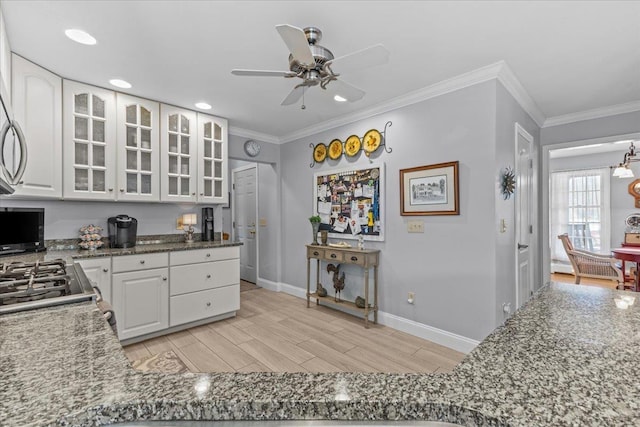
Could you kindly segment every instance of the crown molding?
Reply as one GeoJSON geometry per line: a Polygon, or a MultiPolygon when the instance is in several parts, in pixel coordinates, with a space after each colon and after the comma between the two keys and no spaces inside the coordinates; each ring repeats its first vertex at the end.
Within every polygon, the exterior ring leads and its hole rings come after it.
{"type": "Polygon", "coordinates": [[[501,70],[505,65],[503,60],[458,76],[445,80],[376,105],[372,107],[314,125],[285,135],[280,139],[284,143],[289,142],[324,131],[348,124],[390,111],[421,102],[435,97],[497,78],[501,70]]]}
{"type": "Polygon", "coordinates": [[[545,116],[512,71],[505,61],[499,61],[502,65],[498,73],[497,78],[518,103],[530,116],[536,123],[541,128],[545,122],[545,116]]]}
{"type": "Polygon", "coordinates": [[[282,142],[280,138],[276,136],[268,134],[237,127],[229,126],[228,132],[232,135],[240,137],[253,139],[261,141],[275,144],[279,144],[282,142]]]}
{"type": "Polygon", "coordinates": [[[640,111],[640,101],[635,101],[627,103],[620,104],[573,113],[551,117],[546,119],[543,126],[544,128],[577,122],[586,120],[590,120],[605,117],[633,112],[640,111]]]}

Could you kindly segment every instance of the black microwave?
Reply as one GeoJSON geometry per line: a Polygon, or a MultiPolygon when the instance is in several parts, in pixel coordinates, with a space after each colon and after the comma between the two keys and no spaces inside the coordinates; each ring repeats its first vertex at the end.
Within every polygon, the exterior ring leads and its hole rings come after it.
{"type": "Polygon", "coordinates": [[[44,208],[0,208],[0,255],[12,254],[24,252],[37,252],[46,250],[44,243],[44,208]]]}

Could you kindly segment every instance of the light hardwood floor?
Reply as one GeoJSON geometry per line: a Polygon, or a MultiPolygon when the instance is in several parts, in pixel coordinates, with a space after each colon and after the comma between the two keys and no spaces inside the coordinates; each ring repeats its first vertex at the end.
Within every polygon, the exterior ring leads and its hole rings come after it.
{"type": "MultiPolygon", "coordinates": [[[[360,318],[323,307],[313,306],[307,310],[305,300],[290,295],[258,288],[241,292],[241,307],[236,317],[145,341],[125,347],[125,354],[132,361],[171,350],[181,359],[191,372],[375,372],[398,373],[421,372],[446,372],[451,370],[464,358],[463,354],[448,348],[381,325],[373,325],[366,330],[360,318]]],[[[242,289],[252,289],[245,282],[242,289]]]]}
{"type": "MultiPolygon", "coordinates": [[[[614,281],[598,279],[588,278],[582,278],[580,284],[576,286],[583,285],[601,287],[613,289],[616,289],[617,285],[614,281]]],[[[573,274],[557,273],[551,273],[551,280],[557,282],[568,283],[575,284],[575,277],[573,274]]]]}

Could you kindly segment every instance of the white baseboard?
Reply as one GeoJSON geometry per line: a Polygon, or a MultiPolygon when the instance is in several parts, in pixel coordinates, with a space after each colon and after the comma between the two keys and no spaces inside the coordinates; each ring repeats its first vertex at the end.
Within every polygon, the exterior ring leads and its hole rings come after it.
{"type": "MultiPolygon", "coordinates": [[[[384,325],[420,338],[428,340],[466,354],[472,351],[480,342],[475,340],[443,330],[388,313],[382,311],[378,311],[378,320],[380,324],[384,325]]],[[[275,282],[260,278],[258,278],[258,285],[266,289],[278,292],[283,292],[298,297],[302,299],[306,299],[306,290],[302,288],[280,282],[275,282]]]]}
{"type": "Polygon", "coordinates": [[[553,273],[557,273],[574,274],[573,271],[571,264],[557,263],[552,263],[551,266],[551,272],[553,273]]]}

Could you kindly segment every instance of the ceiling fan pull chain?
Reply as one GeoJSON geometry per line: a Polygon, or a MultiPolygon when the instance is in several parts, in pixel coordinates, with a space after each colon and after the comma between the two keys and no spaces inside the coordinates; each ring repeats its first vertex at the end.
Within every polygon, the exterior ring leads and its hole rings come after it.
{"type": "Polygon", "coordinates": [[[304,110],[306,109],[304,97],[305,97],[305,88],[303,85],[302,91],[303,89],[302,98],[302,104],[301,109],[304,110]]]}

